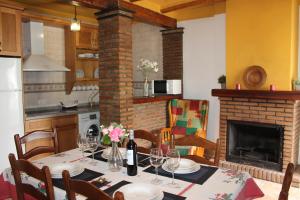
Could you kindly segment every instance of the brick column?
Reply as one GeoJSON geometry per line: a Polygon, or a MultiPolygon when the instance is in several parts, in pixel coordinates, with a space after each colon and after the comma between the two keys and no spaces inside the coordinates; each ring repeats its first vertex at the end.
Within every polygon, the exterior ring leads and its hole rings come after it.
{"type": "Polygon", "coordinates": [[[133,124],[133,87],[132,83],[133,79],[132,52],[132,13],[118,8],[111,9],[109,10],[104,10],[96,14],[99,24],[99,50],[100,63],[99,70],[99,94],[100,102],[99,104],[101,124],[107,125],[111,122],[121,123],[128,128],[132,128],[133,124]]]}
{"type": "Polygon", "coordinates": [[[162,31],[163,41],[163,64],[164,68],[163,77],[165,79],[183,79],[183,28],[178,28],[174,29],[164,30],[162,31]]]}

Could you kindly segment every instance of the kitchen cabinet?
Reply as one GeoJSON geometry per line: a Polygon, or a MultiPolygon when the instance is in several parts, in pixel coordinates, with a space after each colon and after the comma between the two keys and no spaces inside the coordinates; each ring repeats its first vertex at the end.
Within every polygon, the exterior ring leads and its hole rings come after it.
{"type": "Polygon", "coordinates": [[[66,93],[70,94],[74,86],[97,86],[99,79],[99,67],[98,36],[98,28],[96,27],[92,28],[83,26],[79,32],[75,32],[71,31],[69,27],[65,27],[65,45],[66,67],[70,69],[70,71],[66,73],[66,93]]]}
{"type": "MultiPolygon", "coordinates": [[[[59,152],[61,152],[76,148],[77,147],[78,125],[78,119],[77,115],[69,115],[65,116],[53,117],[39,119],[27,120],[25,122],[25,132],[29,132],[37,130],[50,130],[54,128],[56,128],[58,140],[58,146],[59,152]]],[[[26,144],[26,151],[28,151],[33,148],[37,146],[43,146],[43,145],[47,146],[52,145],[52,141],[49,139],[41,139],[36,141],[29,143],[26,144]]],[[[35,158],[39,158],[49,155],[47,154],[35,158]]]]}
{"type": "Polygon", "coordinates": [[[76,48],[89,49],[93,49],[97,50],[99,47],[99,43],[98,36],[99,38],[98,29],[92,28],[88,28],[83,26],[80,31],[76,32],[76,48]]]}
{"type": "Polygon", "coordinates": [[[0,4],[0,55],[7,56],[12,56],[21,57],[21,8],[17,9],[5,7],[0,4]]]}

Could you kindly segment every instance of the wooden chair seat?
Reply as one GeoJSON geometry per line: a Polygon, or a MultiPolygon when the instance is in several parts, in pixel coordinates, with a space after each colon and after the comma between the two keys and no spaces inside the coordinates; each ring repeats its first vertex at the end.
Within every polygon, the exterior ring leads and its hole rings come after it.
{"type": "Polygon", "coordinates": [[[87,200],[124,200],[124,198],[123,193],[119,192],[115,193],[114,198],[112,198],[101,190],[92,184],[86,181],[78,180],[72,180],[68,171],[64,170],[62,174],[63,176],[64,185],[66,190],[68,200],[76,200],[75,193],[77,193],[87,197],[87,200]]]}
{"type": "Polygon", "coordinates": [[[14,154],[9,154],[9,159],[11,166],[12,172],[14,177],[16,188],[18,200],[23,200],[25,199],[24,195],[27,194],[37,199],[42,200],[54,200],[54,192],[49,167],[45,166],[41,169],[38,168],[28,161],[23,159],[16,160],[14,154]],[[28,175],[43,182],[45,185],[46,195],[31,185],[26,183],[23,183],[21,179],[21,172],[25,172],[28,175]]]}
{"type": "Polygon", "coordinates": [[[135,139],[142,139],[151,142],[151,145],[139,145],[138,140],[136,140],[137,146],[137,148],[138,152],[147,153],[149,154],[151,148],[156,148],[160,146],[160,139],[158,135],[144,130],[136,130],[135,129],[134,134],[135,139]]]}
{"type": "Polygon", "coordinates": [[[204,148],[204,156],[192,155],[181,156],[183,157],[181,158],[186,158],[194,160],[196,162],[204,164],[218,166],[219,164],[219,153],[220,155],[219,149],[220,143],[218,138],[216,142],[216,143],[210,141],[203,138],[192,135],[188,136],[186,136],[176,139],[174,139],[174,144],[176,147],[179,146],[194,146],[204,148]],[[208,156],[209,153],[212,156],[208,156]]]}
{"type": "Polygon", "coordinates": [[[58,142],[57,138],[56,129],[52,130],[54,131],[39,130],[31,132],[28,133],[21,137],[17,133],[14,137],[17,153],[19,159],[29,159],[37,155],[39,155],[45,153],[54,153],[54,154],[58,153],[58,142]],[[25,153],[23,152],[25,152],[22,147],[23,144],[40,140],[41,139],[51,139],[53,143],[53,146],[37,146],[25,153]]]}
{"type": "Polygon", "coordinates": [[[278,200],[288,200],[289,191],[293,177],[293,175],[295,168],[293,163],[289,163],[286,170],[282,186],[281,192],[280,192],[278,200]]]}

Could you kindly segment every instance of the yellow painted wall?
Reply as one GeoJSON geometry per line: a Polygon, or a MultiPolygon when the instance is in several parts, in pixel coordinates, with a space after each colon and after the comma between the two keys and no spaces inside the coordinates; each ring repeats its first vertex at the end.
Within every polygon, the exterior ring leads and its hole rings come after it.
{"type": "Polygon", "coordinates": [[[240,83],[242,88],[245,89],[243,82],[243,73],[248,66],[255,65],[263,66],[267,74],[267,80],[261,89],[269,89],[269,84],[275,84],[277,90],[291,90],[292,86],[291,81],[297,76],[297,52],[298,18],[298,7],[297,0],[227,0],[226,5],[226,64],[227,88],[235,88],[235,83],[240,83]]]}

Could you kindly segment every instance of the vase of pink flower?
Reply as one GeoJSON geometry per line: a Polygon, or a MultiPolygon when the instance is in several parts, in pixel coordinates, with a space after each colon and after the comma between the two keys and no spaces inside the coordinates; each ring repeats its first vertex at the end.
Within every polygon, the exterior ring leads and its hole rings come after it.
{"type": "Polygon", "coordinates": [[[127,136],[126,131],[121,124],[116,124],[118,123],[112,122],[109,127],[106,127],[106,128],[102,126],[102,131],[103,135],[102,140],[102,144],[107,145],[112,145],[111,150],[108,157],[108,166],[110,170],[110,171],[115,172],[119,171],[122,169],[123,165],[123,158],[118,146],[119,146],[127,136]]]}

